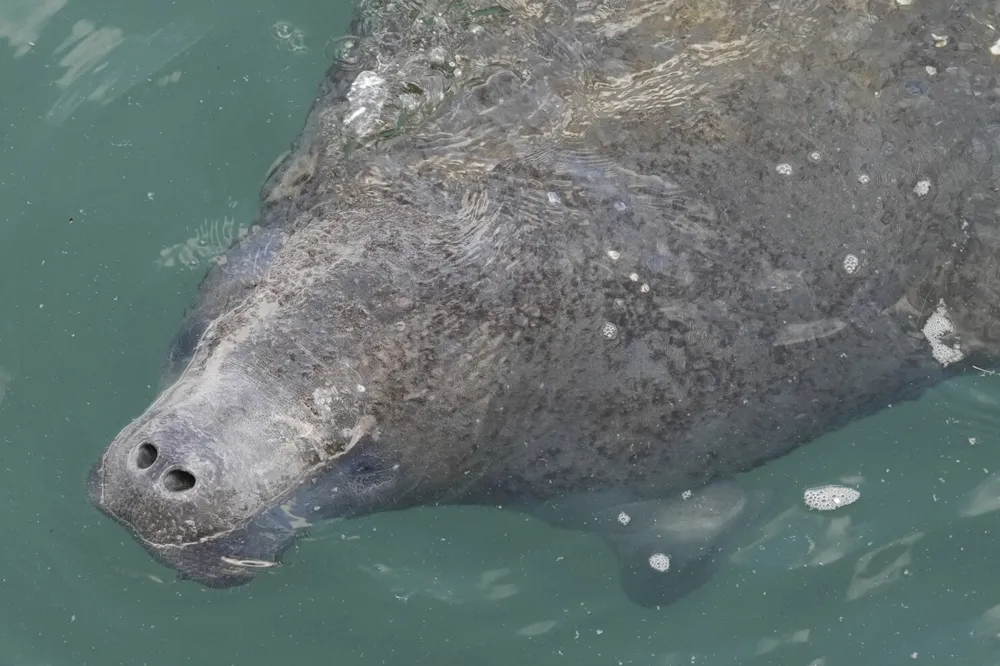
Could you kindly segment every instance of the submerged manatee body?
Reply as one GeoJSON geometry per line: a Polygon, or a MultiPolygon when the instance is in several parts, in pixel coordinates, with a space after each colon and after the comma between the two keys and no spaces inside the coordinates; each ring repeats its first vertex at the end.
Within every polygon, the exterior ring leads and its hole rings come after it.
{"type": "Polygon", "coordinates": [[[362,6],[354,38],[326,80],[296,147],[264,188],[259,225],[210,272],[170,354],[162,393],[109,447],[91,477],[92,499],[100,509],[130,529],[155,558],[211,587],[236,585],[276,562],[301,529],[319,520],[434,503],[504,503],[572,528],[594,529],[616,549],[630,597],[650,606],[690,588],[663,576],[709,570],[722,535],[744,522],[756,500],[725,480],[894,401],[908,399],[972,363],[991,363],[997,349],[1000,278],[996,257],[997,96],[985,23],[943,7],[912,11],[883,4],[666,0],[523,0],[362,6]],[[649,565],[661,549],[672,558],[667,571],[649,565]],[[689,506],[678,494],[696,489],[689,506]]]}

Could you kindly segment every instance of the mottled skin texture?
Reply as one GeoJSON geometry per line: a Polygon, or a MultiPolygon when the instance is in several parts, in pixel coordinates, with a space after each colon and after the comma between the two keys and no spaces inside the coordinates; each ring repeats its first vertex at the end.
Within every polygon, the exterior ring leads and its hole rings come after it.
{"type": "Polygon", "coordinates": [[[306,521],[437,502],[513,503],[529,510],[539,502],[608,489],[633,500],[666,497],[765,462],[891,402],[912,397],[972,362],[989,363],[998,341],[994,156],[1000,139],[988,28],[965,12],[902,11],[885,3],[590,2],[524,0],[497,14],[484,2],[434,6],[397,3],[362,8],[351,47],[326,79],[297,146],[264,188],[259,227],[209,275],[171,353],[164,394],[111,444],[92,477],[93,501],[132,530],[155,556],[207,585],[228,585],[248,581],[253,569],[220,559],[274,561],[306,521]],[[942,369],[919,330],[941,299],[946,303],[967,358],[942,369]],[[193,488],[172,491],[163,476],[174,468],[194,475],[193,488]],[[143,469],[135,463],[141,443],[156,447],[157,459],[143,469]],[[929,32],[941,24],[952,42],[937,49],[929,32]],[[861,260],[853,274],[842,267],[848,252],[861,260]],[[932,181],[928,195],[912,192],[923,177],[932,181]],[[382,84],[361,85],[373,73],[382,84]]]}

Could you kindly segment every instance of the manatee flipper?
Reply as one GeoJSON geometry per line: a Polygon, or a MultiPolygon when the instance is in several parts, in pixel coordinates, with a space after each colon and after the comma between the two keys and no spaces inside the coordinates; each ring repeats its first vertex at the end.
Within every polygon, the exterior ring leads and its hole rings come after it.
{"type": "Polygon", "coordinates": [[[606,542],[618,558],[622,588],[631,601],[645,607],[655,607],[668,605],[691,593],[710,579],[724,556],[725,549],[734,533],[758,514],[764,503],[764,494],[748,494],[734,481],[724,480],[715,482],[694,491],[685,499],[681,497],[637,501],[610,494],[590,496],[546,507],[545,511],[535,513],[556,525],[592,531],[606,542]]]}
{"type": "Polygon", "coordinates": [[[598,516],[601,527],[596,530],[618,556],[621,582],[626,595],[634,602],[646,608],[668,605],[691,593],[710,579],[725,556],[726,547],[737,530],[758,514],[763,504],[763,495],[746,493],[735,481],[717,481],[692,492],[686,499],[682,497],[634,502],[611,507],[598,516]]]}
{"type": "Polygon", "coordinates": [[[717,555],[721,549],[709,544],[699,552],[679,554],[677,546],[655,534],[650,534],[640,538],[622,538],[605,536],[605,540],[616,554],[619,562],[619,575],[623,590],[628,598],[638,605],[649,608],[661,607],[674,603],[710,580],[718,566],[717,555]]]}

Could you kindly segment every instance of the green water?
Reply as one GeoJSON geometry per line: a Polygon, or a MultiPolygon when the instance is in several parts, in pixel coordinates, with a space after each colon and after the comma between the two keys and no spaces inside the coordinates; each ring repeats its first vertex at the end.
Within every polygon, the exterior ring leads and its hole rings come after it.
{"type": "Polygon", "coordinates": [[[325,526],[286,556],[286,567],[243,588],[220,592],[177,581],[86,501],[85,472],[117,432],[153,398],[163,352],[207,264],[256,214],[258,189],[269,167],[296,136],[329,58],[329,40],[344,33],[351,8],[344,2],[239,0],[133,4],[119,0],[0,0],[0,304],[0,665],[228,664],[705,664],[874,665],[924,663],[1000,664],[1000,588],[993,526],[1000,506],[1000,377],[969,376],[939,387],[919,402],[897,405],[746,476],[746,484],[775,490],[779,518],[749,536],[710,584],[670,609],[653,612],[633,606],[620,591],[614,559],[595,537],[559,531],[519,515],[486,509],[426,509],[325,526]],[[849,482],[863,493],[859,503],[831,515],[805,511],[800,494],[809,485],[849,482]]]}

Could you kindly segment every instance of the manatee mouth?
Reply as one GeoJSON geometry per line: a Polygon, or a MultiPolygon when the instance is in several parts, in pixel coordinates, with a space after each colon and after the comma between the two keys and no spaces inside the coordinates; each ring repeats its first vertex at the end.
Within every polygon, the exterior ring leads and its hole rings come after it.
{"type": "Polygon", "coordinates": [[[281,566],[281,556],[295,541],[298,531],[292,525],[283,506],[272,505],[242,526],[224,533],[200,539],[196,542],[181,544],[157,544],[144,539],[131,524],[106,506],[101,495],[102,475],[99,463],[90,470],[88,482],[90,500],[102,513],[127,529],[152,558],[161,564],[176,571],[181,580],[189,580],[211,588],[230,588],[250,583],[259,573],[281,566]]]}
{"type": "Polygon", "coordinates": [[[138,541],[155,560],[177,572],[179,578],[197,583],[210,588],[232,588],[250,583],[261,573],[282,566],[281,555],[295,541],[295,532],[289,528],[280,530],[264,527],[267,521],[257,520],[247,526],[216,539],[178,546],[160,546],[138,541]]]}
{"type": "MultiPolygon", "coordinates": [[[[223,538],[216,542],[206,542],[171,548],[145,546],[146,550],[158,561],[176,571],[181,580],[188,580],[210,588],[230,588],[244,585],[254,580],[261,572],[281,566],[280,558],[281,552],[276,551],[268,558],[250,557],[240,552],[249,533],[245,528],[241,534],[223,538]]],[[[279,549],[283,551],[292,540],[292,535],[289,535],[286,546],[279,549]]]]}
{"type": "Polygon", "coordinates": [[[250,569],[263,569],[281,566],[279,562],[253,559],[240,559],[223,556],[220,558],[225,564],[250,569]]]}

